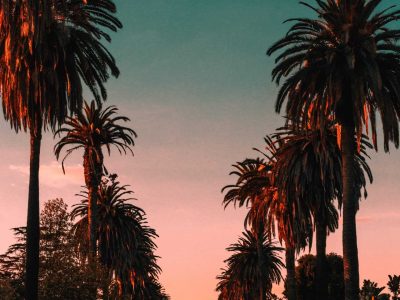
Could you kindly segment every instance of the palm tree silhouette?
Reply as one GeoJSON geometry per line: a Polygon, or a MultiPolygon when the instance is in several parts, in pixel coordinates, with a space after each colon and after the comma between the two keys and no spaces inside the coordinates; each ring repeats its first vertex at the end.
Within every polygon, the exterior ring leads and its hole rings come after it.
{"type": "Polygon", "coordinates": [[[331,117],[337,122],[340,139],[342,160],[343,196],[343,246],[345,285],[345,300],[357,300],[359,288],[359,273],[355,215],[357,210],[358,203],[353,164],[353,158],[359,147],[363,129],[367,130],[370,123],[374,147],[377,149],[376,129],[376,112],[381,116],[384,141],[384,150],[388,152],[390,140],[397,148],[399,144],[399,127],[400,105],[399,101],[400,89],[400,50],[396,43],[400,35],[399,31],[390,27],[400,16],[400,10],[387,10],[376,12],[381,0],[325,1],[317,1],[317,7],[304,3],[318,14],[317,19],[300,18],[290,19],[296,22],[289,30],[286,36],[273,45],[266,53],[270,54],[282,50],[276,59],[277,64],[272,73],[273,79],[279,84],[282,78],[286,78],[280,89],[275,106],[278,113],[286,100],[286,114],[305,128],[309,124],[323,127],[331,117]],[[353,139],[357,135],[357,142],[353,139]]]}
{"type": "MultiPolygon", "coordinates": [[[[236,171],[230,173],[238,176],[236,184],[225,187],[224,189],[230,188],[224,199],[225,206],[231,203],[241,206],[251,206],[246,221],[256,227],[260,222],[267,224],[266,228],[272,235],[277,228],[279,240],[285,242],[286,250],[286,266],[287,270],[286,287],[288,299],[296,299],[295,270],[295,251],[304,248],[307,244],[311,247],[314,227],[317,233],[317,279],[318,295],[323,298],[327,293],[326,241],[328,232],[333,232],[338,226],[338,214],[332,200],[338,199],[341,206],[342,185],[341,170],[341,156],[337,141],[336,131],[329,127],[312,131],[305,130],[289,125],[278,129],[276,133],[265,138],[267,154],[258,150],[266,159],[248,159],[241,163],[234,165],[236,171]]],[[[363,138],[360,146],[361,154],[355,156],[356,163],[354,172],[357,176],[357,189],[360,199],[362,187],[365,191],[366,181],[364,171],[372,182],[372,174],[365,160],[366,148],[373,147],[363,138]]]]}
{"type": "Polygon", "coordinates": [[[385,288],[386,287],[378,287],[378,283],[368,280],[364,280],[363,283],[363,285],[360,291],[360,300],[370,300],[380,299],[381,293],[385,288]]]}
{"type": "Polygon", "coordinates": [[[392,300],[397,300],[399,299],[400,291],[400,275],[389,275],[389,280],[387,284],[388,288],[393,295],[392,298],[392,300]]]}
{"type": "Polygon", "coordinates": [[[116,10],[112,0],[62,1],[51,0],[44,2],[23,0],[21,1],[1,1],[1,11],[8,15],[1,18],[0,33],[1,45],[0,54],[0,80],[1,94],[4,116],[16,131],[23,130],[30,132],[30,169],[27,226],[27,248],[26,279],[27,299],[37,299],[38,258],[39,252],[39,164],[42,130],[48,128],[55,130],[65,119],[68,114],[79,111],[82,106],[82,84],[89,87],[97,101],[107,98],[104,84],[110,73],[114,76],[118,76],[119,72],[112,55],[101,43],[103,39],[110,41],[110,37],[106,31],[115,31],[122,25],[113,15],[116,10]]]}
{"type": "Polygon", "coordinates": [[[95,258],[97,250],[96,244],[97,216],[98,190],[101,183],[101,179],[104,173],[104,157],[102,148],[106,147],[109,156],[112,145],[118,150],[120,154],[129,152],[133,154],[131,147],[135,144],[133,139],[137,134],[131,129],[117,123],[121,121],[124,122],[130,121],[128,117],[117,115],[118,109],[114,106],[109,106],[104,109],[100,104],[96,105],[95,101],[91,101],[90,105],[85,102],[83,112],[77,114],[73,117],[67,117],[63,126],[56,131],[55,135],[63,135],[54,148],[55,156],[59,159],[62,151],[66,148],[66,153],[62,161],[63,171],[64,169],[64,161],[70,154],[79,149],[83,149],[84,153],[83,160],[85,183],[88,190],[88,226],[87,230],[89,237],[89,248],[95,258]]]}
{"type": "MultiPolygon", "coordinates": [[[[285,196],[273,185],[272,171],[274,162],[273,155],[269,156],[264,153],[266,159],[259,158],[255,159],[247,159],[232,166],[236,169],[229,174],[238,176],[236,183],[232,185],[225,186],[222,191],[229,189],[224,198],[223,203],[226,208],[229,204],[249,207],[249,211],[246,217],[245,223],[255,228],[262,226],[270,238],[277,232],[279,241],[285,243],[285,255],[287,275],[286,274],[285,284],[288,295],[288,299],[294,299],[296,290],[295,271],[295,252],[306,247],[312,234],[312,223],[310,211],[303,206],[298,206],[298,202],[288,203],[285,196]],[[301,214],[302,218],[298,218],[301,214]]],[[[272,148],[268,150],[274,154],[277,150],[276,146],[272,143],[272,148]]],[[[264,140],[269,141],[269,136],[264,140]]]]}
{"type": "MultiPolygon", "coordinates": [[[[157,263],[157,257],[154,253],[156,246],[154,240],[157,236],[155,230],[149,227],[146,220],[144,211],[127,201],[135,199],[130,197],[133,192],[129,190],[127,185],[122,185],[117,181],[115,175],[111,175],[103,180],[98,190],[98,220],[95,235],[98,240],[99,247],[99,260],[110,272],[110,278],[113,273],[118,284],[119,296],[132,296],[132,299],[159,299],[163,296],[167,297],[158,281],[161,270],[157,263]]],[[[90,241],[87,234],[89,194],[88,190],[81,192],[82,202],[75,206],[71,214],[73,218],[81,218],[74,224],[73,233],[79,242],[78,251],[85,257],[91,256],[88,248],[90,241]]]]}
{"type": "MultiPolygon", "coordinates": [[[[342,197],[341,156],[337,141],[336,130],[330,125],[314,130],[307,130],[298,128],[292,124],[288,124],[278,130],[269,143],[276,143],[280,145],[274,156],[275,162],[273,170],[274,185],[279,187],[279,191],[285,195],[289,203],[300,201],[297,206],[307,206],[312,215],[316,232],[316,299],[324,299],[328,297],[328,270],[326,254],[326,246],[327,234],[336,230],[338,226],[338,213],[333,201],[338,198],[340,206],[342,197]]],[[[361,142],[361,155],[356,155],[355,171],[358,194],[366,186],[365,172],[372,183],[372,175],[364,157],[368,157],[366,148],[373,148],[364,137],[361,142]]]]}
{"type": "Polygon", "coordinates": [[[227,263],[227,269],[222,269],[222,274],[217,277],[218,281],[217,289],[220,293],[219,299],[224,300],[252,300],[256,299],[265,300],[267,295],[271,295],[272,284],[281,282],[281,268],[284,266],[279,256],[279,252],[284,249],[277,247],[273,244],[262,226],[254,230],[246,230],[239,239],[238,243],[232,244],[227,250],[234,253],[224,262],[227,263]]]}

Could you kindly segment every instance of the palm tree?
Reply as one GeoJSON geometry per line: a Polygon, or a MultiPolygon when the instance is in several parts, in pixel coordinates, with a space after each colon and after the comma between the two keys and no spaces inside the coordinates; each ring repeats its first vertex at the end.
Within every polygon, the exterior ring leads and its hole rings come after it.
{"type": "Polygon", "coordinates": [[[294,130],[289,127],[284,127],[275,134],[273,143],[278,142],[281,146],[277,151],[275,156],[276,160],[274,168],[274,184],[279,187],[280,192],[285,194],[288,202],[299,202],[298,206],[306,206],[312,215],[316,232],[317,266],[316,299],[326,299],[328,291],[327,281],[326,244],[327,234],[336,230],[338,222],[338,213],[332,201],[336,197],[340,196],[341,188],[340,167],[341,163],[338,154],[335,137],[332,139],[321,137],[319,130],[313,133],[309,133],[298,130],[294,130]]]}
{"type": "MultiPolygon", "coordinates": [[[[299,249],[307,244],[311,247],[312,239],[312,232],[310,228],[313,221],[317,234],[317,299],[322,298],[327,294],[327,281],[326,244],[327,234],[334,231],[338,224],[338,213],[332,201],[336,198],[341,200],[342,190],[340,149],[338,149],[336,132],[329,127],[312,131],[299,129],[289,124],[279,129],[274,135],[265,138],[267,146],[268,155],[260,151],[267,159],[268,163],[261,159],[247,160],[234,166],[237,170],[231,173],[237,175],[238,179],[235,185],[225,187],[230,189],[224,199],[225,206],[231,203],[249,206],[250,201],[251,207],[248,217],[253,222],[264,222],[269,225],[270,231],[275,231],[274,224],[278,223],[278,235],[280,240],[284,239],[287,250],[287,260],[286,265],[288,273],[286,282],[288,295],[291,299],[295,298],[294,246],[299,249]]],[[[366,148],[372,147],[363,137],[361,147],[361,155],[356,155],[357,190],[365,189],[366,181],[363,170],[372,182],[372,174],[364,159],[366,148]]]]}
{"type": "Polygon", "coordinates": [[[133,152],[131,148],[134,144],[133,137],[136,137],[136,133],[131,129],[118,124],[119,121],[128,122],[129,118],[117,115],[118,109],[114,106],[110,106],[104,109],[99,103],[96,107],[95,101],[91,101],[90,105],[85,102],[83,112],[77,114],[73,117],[67,117],[63,126],[56,131],[55,135],[64,135],[55,146],[54,151],[58,160],[62,151],[67,148],[66,153],[62,161],[63,171],[64,169],[64,162],[67,157],[76,150],[80,149],[84,150],[83,161],[85,179],[85,183],[88,190],[88,197],[89,201],[88,210],[88,226],[87,231],[90,238],[89,247],[94,258],[97,250],[96,244],[97,212],[98,191],[104,171],[104,159],[102,147],[106,147],[110,156],[111,146],[115,146],[120,153],[133,152]]]}
{"type": "MultiPolygon", "coordinates": [[[[281,145],[274,154],[275,162],[273,172],[274,185],[279,187],[280,192],[285,194],[289,203],[299,201],[298,206],[306,205],[312,213],[316,235],[317,252],[316,269],[316,299],[326,299],[328,295],[328,267],[326,257],[326,246],[327,234],[336,230],[338,226],[338,213],[333,201],[337,198],[341,204],[342,191],[341,163],[341,156],[337,141],[336,130],[329,126],[315,130],[307,130],[298,128],[288,123],[285,127],[279,128],[270,142],[281,145]]],[[[358,193],[363,187],[365,191],[366,181],[363,170],[372,182],[372,175],[364,157],[368,156],[365,149],[373,147],[363,137],[360,150],[362,155],[356,155],[355,173],[357,179],[358,193]]]]}
{"type": "Polygon", "coordinates": [[[298,201],[290,202],[284,193],[282,193],[275,186],[274,190],[267,192],[267,196],[263,198],[258,198],[253,203],[250,209],[247,217],[250,224],[257,224],[262,223],[266,224],[266,229],[270,235],[275,235],[276,230],[280,242],[285,244],[285,264],[287,272],[285,282],[286,297],[290,300],[296,300],[295,260],[296,254],[305,249],[307,245],[311,247],[313,231],[312,222],[312,215],[308,206],[304,205],[303,201],[298,201]]]}
{"type": "Polygon", "coordinates": [[[64,1],[50,0],[45,2],[23,0],[19,1],[1,1],[2,15],[0,29],[0,88],[4,115],[16,131],[30,129],[30,171],[28,200],[26,281],[27,299],[37,299],[39,255],[39,164],[42,130],[48,128],[53,130],[63,122],[68,114],[79,111],[82,106],[82,83],[89,87],[97,101],[107,98],[104,84],[110,73],[114,76],[118,76],[119,72],[113,57],[101,43],[103,39],[110,41],[110,37],[104,30],[116,31],[122,25],[113,15],[116,9],[112,0],[92,0],[64,1]]]}
{"type": "Polygon", "coordinates": [[[364,279],[362,288],[360,291],[360,300],[372,300],[379,299],[381,295],[381,292],[386,288],[384,287],[378,287],[378,284],[375,282],[369,280],[365,280],[364,279]]]}
{"type": "MultiPolygon", "coordinates": [[[[118,285],[119,295],[131,296],[135,299],[159,299],[155,297],[158,292],[160,296],[165,295],[157,279],[162,269],[157,264],[157,257],[154,253],[156,246],[153,240],[157,237],[155,230],[147,226],[144,211],[130,203],[132,191],[128,190],[126,185],[121,186],[114,175],[110,175],[108,179],[103,179],[98,191],[98,201],[99,205],[97,226],[95,235],[99,242],[99,261],[109,270],[110,278],[113,273],[118,285]]],[[[80,194],[82,199],[81,203],[75,206],[72,212],[73,218],[80,218],[74,226],[73,231],[79,242],[79,251],[84,257],[89,255],[88,248],[90,241],[87,234],[89,191],[85,191],[80,194]]]]}
{"type": "Polygon", "coordinates": [[[285,284],[289,300],[296,299],[295,262],[295,252],[305,248],[312,237],[312,222],[310,213],[305,206],[297,206],[298,202],[287,203],[284,193],[278,193],[278,189],[273,184],[272,172],[275,162],[273,157],[277,150],[277,146],[273,143],[270,143],[271,139],[268,136],[265,140],[267,144],[272,146],[269,148],[270,156],[262,152],[266,159],[247,159],[234,165],[235,171],[231,172],[231,175],[236,175],[238,178],[235,184],[224,187],[222,191],[229,189],[224,198],[223,203],[226,207],[230,204],[241,206],[251,207],[244,223],[256,228],[262,225],[270,237],[275,236],[275,230],[278,234],[279,241],[285,243],[285,255],[287,275],[286,274],[285,284]],[[306,218],[299,218],[301,216],[306,218]]]}
{"type": "Polygon", "coordinates": [[[328,1],[316,0],[316,7],[303,3],[317,13],[318,17],[314,19],[302,18],[290,19],[295,22],[286,35],[268,50],[269,55],[282,49],[276,60],[277,64],[272,73],[273,79],[279,84],[282,78],[288,78],[281,87],[275,104],[278,113],[286,100],[286,114],[304,127],[308,124],[315,126],[323,126],[331,117],[338,125],[342,159],[343,197],[343,248],[345,279],[345,300],[357,300],[359,288],[358,256],[355,219],[358,203],[353,164],[353,158],[358,149],[363,130],[371,126],[374,146],[377,150],[376,127],[376,112],[381,116],[384,141],[384,150],[388,152],[390,140],[398,147],[399,143],[399,127],[400,105],[399,101],[400,89],[400,50],[397,43],[400,33],[393,25],[400,16],[400,10],[375,11],[382,0],[355,0],[328,1]],[[355,135],[358,142],[353,141],[355,135]]]}
{"type": "Polygon", "coordinates": [[[387,284],[388,288],[393,295],[392,298],[392,300],[397,300],[399,299],[400,291],[400,276],[398,275],[392,275],[394,276],[389,275],[389,280],[387,284]]]}
{"type": "Polygon", "coordinates": [[[218,281],[217,290],[221,293],[219,299],[224,300],[252,300],[256,299],[265,300],[267,295],[271,295],[272,284],[281,282],[281,268],[284,266],[278,254],[283,249],[275,246],[270,240],[263,227],[254,231],[254,227],[251,231],[247,230],[243,232],[243,236],[239,238],[239,242],[231,245],[227,250],[234,253],[225,261],[227,268],[222,270],[222,274],[217,277],[218,281]]]}

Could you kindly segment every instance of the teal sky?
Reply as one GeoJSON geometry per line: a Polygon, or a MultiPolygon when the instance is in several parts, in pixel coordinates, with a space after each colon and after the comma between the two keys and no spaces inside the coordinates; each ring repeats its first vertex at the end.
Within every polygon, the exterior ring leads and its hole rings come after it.
{"type": "MultiPolygon", "coordinates": [[[[117,105],[123,114],[131,117],[131,125],[139,135],[134,157],[121,157],[116,150],[106,161],[107,168],[118,173],[122,183],[131,185],[138,200],[136,204],[144,208],[148,213],[150,225],[157,229],[160,261],[163,272],[161,279],[173,300],[216,300],[215,279],[228,255],[224,249],[236,240],[242,229],[244,211],[231,209],[223,210],[221,188],[234,180],[228,176],[232,163],[255,155],[251,147],[263,148],[263,136],[283,124],[282,119],[273,111],[277,87],[270,82],[273,59],[265,55],[266,49],[285,33],[289,25],[281,23],[287,18],[306,15],[310,12],[293,0],[267,1],[221,0],[217,1],[169,0],[117,0],[118,14],[124,25],[123,30],[113,36],[113,42],[110,48],[121,69],[121,77],[108,83],[109,96],[108,103],[117,105]]],[[[387,282],[387,275],[400,272],[398,256],[400,227],[400,214],[398,174],[400,167],[400,152],[393,150],[390,155],[382,153],[372,154],[371,166],[375,177],[374,185],[370,186],[368,199],[362,202],[358,226],[361,277],[377,281],[382,285],[387,282]]],[[[27,173],[29,154],[29,142],[27,134],[14,134],[5,122],[0,122],[0,131],[3,138],[0,147],[0,198],[0,252],[12,242],[11,227],[24,225],[26,217],[27,173]]],[[[50,133],[43,140],[41,164],[41,201],[62,196],[70,205],[78,201],[75,195],[83,184],[82,153],[76,153],[67,163],[67,175],[63,174],[52,153],[54,142],[50,133]]],[[[328,240],[328,250],[341,253],[341,229],[328,240]]],[[[396,2],[386,0],[385,5],[396,2]]]]}

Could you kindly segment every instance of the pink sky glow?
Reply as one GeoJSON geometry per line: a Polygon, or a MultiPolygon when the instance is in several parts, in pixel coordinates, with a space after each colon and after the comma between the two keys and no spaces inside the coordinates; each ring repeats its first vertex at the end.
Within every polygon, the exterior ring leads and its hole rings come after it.
{"type": "MultiPolygon", "coordinates": [[[[121,113],[131,118],[130,126],[138,133],[133,156],[120,156],[118,151],[113,151],[111,157],[106,156],[105,164],[109,171],[118,173],[121,183],[131,185],[137,204],[147,212],[149,224],[157,230],[159,237],[156,241],[162,269],[161,281],[173,300],[213,300],[217,298],[216,279],[228,254],[224,249],[235,242],[243,229],[244,210],[231,207],[223,210],[221,188],[234,180],[229,174],[233,163],[256,155],[251,147],[263,148],[263,137],[283,124],[283,119],[274,112],[277,87],[269,82],[274,59],[266,57],[265,51],[290,25],[281,23],[285,19],[306,14],[309,10],[298,6],[298,0],[272,1],[251,1],[224,0],[218,1],[121,1],[117,3],[124,29],[113,36],[112,51],[121,70],[121,77],[108,83],[108,104],[117,104],[121,113]]],[[[358,217],[358,243],[361,280],[367,278],[377,282],[382,286],[387,283],[387,275],[400,273],[399,251],[400,247],[400,151],[393,149],[386,155],[381,148],[377,155],[370,151],[374,183],[368,186],[368,198],[361,202],[358,217]]],[[[0,123],[1,142],[0,147],[0,252],[4,252],[14,240],[10,228],[25,225],[26,220],[29,155],[29,136],[24,133],[15,134],[3,119],[0,123]]],[[[66,175],[53,154],[54,140],[48,131],[43,139],[40,178],[40,194],[41,202],[54,198],[63,198],[70,206],[79,201],[75,194],[79,193],[84,182],[82,168],[82,152],[75,153],[66,163],[66,175]]],[[[328,252],[342,253],[340,229],[328,238],[328,252]]],[[[274,289],[281,293],[282,285],[274,289]]]]}

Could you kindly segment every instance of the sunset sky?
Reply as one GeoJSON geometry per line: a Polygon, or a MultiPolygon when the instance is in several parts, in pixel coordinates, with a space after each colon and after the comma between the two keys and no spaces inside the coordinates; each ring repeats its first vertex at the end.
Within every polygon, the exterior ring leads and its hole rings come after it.
{"type": "MultiPolygon", "coordinates": [[[[281,24],[286,18],[309,15],[309,11],[295,0],[216,0],[117,0],[118,14],[124,25],[123,30],[113,36],[113,42],[110,48],[121,70],[121,77],[108,83],[108,103],[117,105],[121,113],[131,118],[130,126],[139,134],[134,148],[135,156],[120,156],[117,150],[105,162],[108,170],[118,173],[121,183],[130,184],[138,200],[135,204],[145,209],[151,226],[155,228],[160,236],[157,240],[159,261],[163,270],[161,280],[172,300],[212,300],[217,298],[215,278],[228,255],[225,248],[236,241],[243,228],[244,210],[223,209],[221,188],[235,180],[229,174],[233,162],[256,156],[251,147],[263,148],[263,137],[283,124],[283,119],[273,111],[277,89],[270,76],[274,61],[265,55],[266,49],[287,31],[289,24],[281,24]]],[[[400,247],[400,152],[392,148],[390,154],[384,154],[382,146],[378,154],[371,152],[370,165],[374,175],[374,184],[368,187],[368,199],[362,201],[358,217],[358,241],[361,279],[369,278],[385,286],[388,274],[400,274],[400,260],[398,255],[400,247]]],[[[14,240],[10,228],[25,225],[26,220],[29,156],[29,136],[24,133],[15,134],[4,120],[0,125],[2,140],[0,147],[0,252],[4,252],[14,240]]],[[[62,197],[70,206],[79,200],[75,195],[83,184],[82,153],[76,153],[66,162],[66,176],[53,155],[54,140],[51,132],[46,132],[42,147],[40,185],[41,201],[62,197]]],[[[341,229],[328,239],[328,252],[341,253],[341,229]]],[[[385,6],[392,4],[397,0],[386,0],[385,6]]]]}

